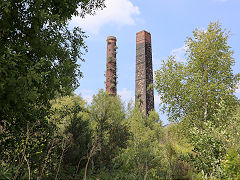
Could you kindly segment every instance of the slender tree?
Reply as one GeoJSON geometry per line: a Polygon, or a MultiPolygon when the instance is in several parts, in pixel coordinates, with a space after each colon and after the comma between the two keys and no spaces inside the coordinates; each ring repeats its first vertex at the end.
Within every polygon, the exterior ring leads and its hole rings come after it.
{"type": "Polygon", "coordinates": [[[193,30],[193,37],[188,37],[186,41],[187,53],[186,63],[176,62],[175,57],[171,56],[167,61],[163,61],[163,67],[155,72],[156,77],[155,82],[155,86],[160,96],[163,107],[167,112],[171,120],[189,120],[191,125],[201,126],[201,122],[205,122],[209,120],[214,121],[216,126],[220,126],[224,122],[220,122],[216,116],[220,115],[219,113],[220,103],[224,103],[228,108],[225,116],[229,116],[237,103],[237,99],[234,95],[237,83],[239,79],[239,74],[234,75],[232,67],[234,65],[233,52],[227,43],[230,33],[222,29],[220,24],[218,22],[214,23],[210,23],[207,30],[203,31],[199,29],[193,30]]]}

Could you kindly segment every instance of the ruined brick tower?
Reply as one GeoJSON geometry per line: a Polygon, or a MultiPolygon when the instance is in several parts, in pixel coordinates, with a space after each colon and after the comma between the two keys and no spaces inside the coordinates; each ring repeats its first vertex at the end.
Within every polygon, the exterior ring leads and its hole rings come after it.
{"type": "Polygon", "coordinates": [[[151,33],[145,31],[141,31],[136,34],[136,72],[135,93],[135,100],[140,102],[140,104],[142,111],[145,115],[148,115],[149,111],[153,110],[154,108],[154,97],[153,88],[148,88],[153,84],[153,80],[152,59],[151,38],[151,33]]]}
{"type": "Polygon", "coordinates": [[[107,52],[106,73],[106,92],[114,96],[116,95],[117,87],[117,82],[116,65],[116,48],[117,50],[116,41],[117,41],[116,37],[112,36],[109,36],[107,39],[107,52]]]}

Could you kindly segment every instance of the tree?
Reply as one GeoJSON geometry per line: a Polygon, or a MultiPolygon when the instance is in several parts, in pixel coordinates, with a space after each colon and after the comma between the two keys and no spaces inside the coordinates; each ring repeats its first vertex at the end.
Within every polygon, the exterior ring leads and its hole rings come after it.
{"type": "Polygon", "coordinates": [[[229,141],[229,139],[225,129],[225,127],[217,128],[219,127],[216,128],[214,123],[210,121],[207,122],[204,122],[204,130],[200,129],[196,127],[191,128],[189,133],[189,141],[192,145],[193,149],[192,148],[193,153],[188,153],[188,161],[193,165],[191,166],[195,168],[193,172],[198,173],[204,172],[204,175],[208,177],[211,176],[217,176],[221,169],[220,165],[223,158],[226,152],[227,146],[227,141],[229,141]]]}
{"type": "Polygon", "coordinates": [[[34,117],[37,113],[42,115],[45,111],[39,110],[40,106],[43,110],[50,100],[56,97],[56,93],[68,94],[78,86],[78,80],[82,75],[79,68],[78,59],[82,60],[83,53],[81,49],[86,50],[86,46],[84,42],[85,35],[77,26],[72,30],[68,29],[68,22],[73,15],[79,15],[83,17],[87,14],[92,14],[98,8],[103,6],[103,0],[94,1],[90,0],[85,1],[81,0],[63,1],[39,0],[33,1],[23,0],[19,1],[15,0],[7,1],[3,0],[0,4],[0,42],[1,46],[0,55],[0,74],[1,78],[0,83],[0,120],[13,123],[22,119],[29,119],[34,117]],[[76,11],[79,6],[80,12],[76,11]]]}
{"type": "MultiPolygon", "coordinates": [[[[192,164],[197,179],[201,178],[223,178],[223,170],[231,172],[231,168],[238,167],[238,162],[231,161],[229,166],[223,163],[223,159],[232,156],[232,154],[226,155],[230,147],[234,149],[236,146],[236,139],[233,135],[234,133],[236,137],[238,127],[239,128],[237,119],[234,115],[239,104],[238,100],[234,95],[239,79],[239,74],[235,75],[233,73],[232,66],[234,65],[233,52],[227,43],[230,33],[222,29],[220,23],[210,23],[206,31],[196,29],[193,33],[193,38],[188,37],[186,41],[187,53],[186,51],[187,58],[186,63],[176,62],[175,57],[171,56],[167,61],[163,61],[163,65],[161,69],[155,72],[156,77],[155,86],[160,95],[163,106],[172,121],[180,121],[179,125],[184,135],[192,147],[192,151],[182,156],[188,163],[192,164]]],[[[236,174],[234,169],[231,173],[236,174]]]]}
{"type": "MultiPolygon", "coordinates": [[[[90,148],[92,135],[92,130],[90,126],[90,118],[88,110],[86,107],[86,102],[79,96],[73,95],[71,96],[65,96],[51,101],[52,106],[51,107],[52,112],[50,118],[49,116],[49,121],[57,125],[58,129],[59,130],[54,133],[58,134],[60,140],[59,144],[62,143],[61,141],[65,142],[66,139],[68,139],[66,146],[62,155],[62,162],[60,162],[60,166],[59,171],[61,178],[68,179],[74,177],[79,176],[79,172],[83,169],[86,163],[87,158],[87,154],[90,148]]],[[[59,156],[61,156],[62,150],[60,150],[59,156]]]]}
{"type": "MultiPolygon", "coordinates": [[[[218,109],[220,108],[219,104],[222,103],[228,108],[225,115],[226,117],[230,115],[236,106],[237,102],[237,98],[233,94],[235,91],[237,83],[239,80],[239,74],[234,75],[231,67],[234,65],[233,52],[227,42],[230,35],[226,30],[222,30],[220,23],[210,23],[207,30],[204,31],[197,29],[193,32],[193,38],[188,37],[186,41],[187,53],[187,59],[186,63],[176,62],[175,57],[170,56],[167,61],[163,61],[163,67],[155,72],[155,87],[160,95],[160,97],[164,110],[166,110],[171,120],[175,121],[178,120],[184,120],[191,125],[200,127],[202,123],[209,120],[214,122],[217,127],[226,122],[220,122],[218,116],[220,116],[218,109]]],[[[222,120],[226,120],[226,118],[222,118],[222,120]]]]}
{"type": "Polygon", "coordinates": [[[234,178],[238,179],[240,178],[240,174],[239,170],[240,166],[240,107],[239,105],[234,115],[230,120],[229,126],[226,129],[227,135],[229,138],[229,140],[227,144],[228,146],[228,148],[225,156],[221,162],[221,164],[223,171],[223,176],[220,178],[226,178],[224,179],[230,178],[234,178]]]}
{"type": "Polygon", "coordinates": [[[46,119],[46,116],[49,115],[50,101],[59,95],[64,95],[69,94],[79,85],[78,80],[83,75],[80,71],[80,66],[76,61],[83,60],[82,55],[86,48],[84,40],[86,36],[78,27],[73,28],[72,30],[68,28],[68,22],[74,14],[83,17],[87,14],[93,14],[95,10],[104,6],[104,0],[72,0],[68,1],[46,0],[36,0],[32,1],[26,0],[4,0],[0,2],[0,44],[1,46],[0,55],[0,126],[1,130],[0,139],[1,146],[0,151],[5,153],[1,154],[1,164],[7,162],[14,165],[14,150],[18,148],[17,146],[23,142],[27,143],[26,136],[28,129],[33,133],[36,133],[31,130],[36,130],[38,134],[45,133],[44,129],[53,131],[53,129],[46,119]]]}
{"type": "Polygon", "coordinates": [[[100,150],[97,152],[95,164],[96,168],[102,168],[104,167],[110,169],[112,168],[111,164],[111,160],[115,157],[117,152],[122,148],[126,148],[126,144],[129,135],[127,126],[126,125],[125,113],[123,104],[118,96],[111,96],[109,93],[105,92],[101,89],[98,94],[94,95],[90,108],[91,123],[93,128],[94,134],[95,139],[98,139],[100,150]]]}
{"type": "MultiPolygon", "coordinates": [[[[237,178],[239,175],[238,171],[240,163],[239,158],[240,153],[239,144],[239,137],[240,121],[238,116],[239,114],[239,106],[238,109],[235,113],[233,117],[222,117],[227,119],[228,123],[224,124],[219,127],[215,125],[213,121],[204,122],[203,125],[204,129],[196,127],[191,128],[188,130],[188,134],[185,134],[185,137],[187,137],[192,147],[192,152],[188,152],[187,154],[183,155],[184,159],[190,163],[194,169],[194,174],[197,175],[196,179],[209,179],[214,177],[220,179],[237,178]]],[[[226,111],[223,105],[219,111],[222,115],[226,111]]]]}
{"type": "Polygon", "coordinates": [[[160,172],[162,168],[161,163],[163,156],[161,144],[159,142],[163,135],[162,131],[161,122],[159,118],[158,114],[153,111],[149,112],[149,116],[144,116],[139,106],[136,106],[130,113],[128,119],[128,124],[129,130],[131,135],[127,145],[127,148],[122,150],[118,156],[114,160],[115,168],[120,170],[117,177],[120,179],[157,179],[162,178],[160,172]]]}

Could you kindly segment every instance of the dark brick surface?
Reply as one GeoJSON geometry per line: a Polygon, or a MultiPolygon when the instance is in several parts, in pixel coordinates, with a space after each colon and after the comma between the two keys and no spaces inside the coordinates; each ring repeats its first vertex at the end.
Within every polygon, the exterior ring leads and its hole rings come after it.
{"type": "Polygon", "coordinates": [[[151,34],[145,31],[142,31],[136,34],[136,70],[135,95],[135,99],[140,101],[142,111],[143,111],[146,116],[150,111],[154,109],[154,96],[153,89],[149,88],[150,85],[152,85],[153,81],[152,58],[151,39],[151,34]]]}

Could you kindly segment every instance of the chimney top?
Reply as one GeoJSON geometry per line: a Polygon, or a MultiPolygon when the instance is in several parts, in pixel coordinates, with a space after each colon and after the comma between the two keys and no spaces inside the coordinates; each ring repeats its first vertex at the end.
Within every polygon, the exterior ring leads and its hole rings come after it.
{"type": "Polygon", "coordinates": [[[115,40],[116,41],[117,40],[115,36],[109,36],[108,35],[107,40],[115,40]]]}

